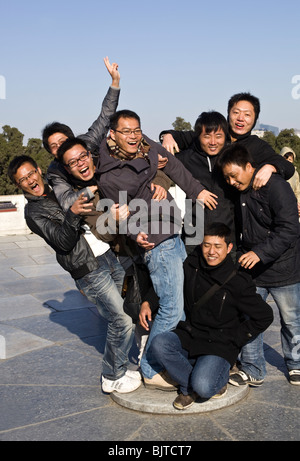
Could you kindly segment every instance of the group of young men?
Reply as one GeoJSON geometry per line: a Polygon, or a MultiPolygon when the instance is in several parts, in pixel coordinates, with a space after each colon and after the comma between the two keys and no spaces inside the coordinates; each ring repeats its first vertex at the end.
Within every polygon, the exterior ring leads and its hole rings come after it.
{"type": "MultiPolygon", "coordinates": [[[[180,389],[174,401],[175,408],[182,410],[192,405],[197,397],[208,398],[225,395],[228,380],[233,385],[262,385],[266,373],[262,334],[273,321],[273,311],[266,301],[267,294],[271,293],[280,311],[282,346],[291,384],[300,384],[300,358],[296,346],[300,339],[300,237],[297,201],[287,180],[295,174],[293,165],[272,150],[268,144],[251,134],[260,110],[258,98],[243,93],[232,97],[228,106],[228,121],[218,112],[202,113],[196,122],[194,132],[161,132],[162,145],[151,140],[142,132],[140,118],[134,111],[117,111],[120,75],[117,64],[111,64],[107,58],[105,64],[112,78],[112,84],[103,102],[101,114],[86,134],[76,137],[68,126],[55,122],[44,128],[43,145],[54,157],[44,182],[41,170],[31,157],[17,156],[10,164],[8,174],[12,181],[22,189],[28,202],[25,208],[25,218],[30,229],[43,238],[55,250],[58,262],[72,275],[79,290],[96,305],[100,313],[109,322],[102,368],[102,391],[109,392],[131,393],[143,383],[146,387],[164,390],[180,389]],[[133,341],[134,324],[123,308],[122,290],[125,271],[135,260],[140,260],[146,267],[158,300],[145,296],[140,310],[140,324],[149,335],[140,363],[140,371],[130,369],[128,355],[133,341]],[[195,205],[200,202],[204,208],[203,238],[191,246],[185,244],[180,210],[169,192],[170,180],[179,186],[195,205]],[[238,359],[240,369],[232,371],[238,359]]],[[[199,219],[195,210],[194,223],[199,219]]]]}

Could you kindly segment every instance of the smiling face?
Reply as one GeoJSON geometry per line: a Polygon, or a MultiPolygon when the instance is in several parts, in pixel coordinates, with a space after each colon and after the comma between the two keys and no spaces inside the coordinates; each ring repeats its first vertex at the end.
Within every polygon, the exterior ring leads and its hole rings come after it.
{"type": "Polygon", "coordinates": [[[94,176],[95,166],[91,154],[81,145],[77,144],[71,148],[64,153],[63,157],[63,161],[68,172],[76,178],[85,181],[91,180],[94,176]]]}
{"type": "Polygon", "coordinates": [[[224,146],[226,137],[224,131],[220,128],[219,127],[216,131],[212,131],[208,133],[205,131],[205,127],[203,127],[199,139],[202,150],[206,153],[211,156],[217,155],[221,150],[224,146]]]}
{"type": "Polygon", "coordinates": [[[42,196],[44,193],[44,182],[42,177],[40,168],[38,166],[37,170],[30,162],[25,162],[19,167],[14,176],[14,179],[19,188],[20,188],[26,193],[28,193],[34,196],[42,196]]]}
{"type": "Polygon", "coordinates": [[[243,167],[236,164],[228,164],[224,165],[222,169],[224,177],[227,183],[234,187],[240,191],[246,190],[249,186],[251,182],[254,171],[254,169],[249,162],[243,167]]]}
{"type": "Polygon", "coordinates": [[[203,256],[206,262],[210,266],[216,266],[220,264],[226,257],[232,249],[232,243],[227,244],[224,237],[214,236],[205,235],[203,241],[201,245],[202,251],[203,256]]]}
{"type": "Polygon", "coordinates": [[[242,135],[248,133],[254,127],[255,119],[255,113],[253,105],[250,102],[242,100],[234,104],[229,113],[229,123],[232,131],[238,135],[242,135]]]}
{"type": "Polygon", "coordinates": [[[137,152],[141,142],[142,134],[139,122],[136,118],[120,117],[118,124],[115,130],[110,130],[111,137],[116,143],[124,152],[130,156],[134,156],[137,152]]]}

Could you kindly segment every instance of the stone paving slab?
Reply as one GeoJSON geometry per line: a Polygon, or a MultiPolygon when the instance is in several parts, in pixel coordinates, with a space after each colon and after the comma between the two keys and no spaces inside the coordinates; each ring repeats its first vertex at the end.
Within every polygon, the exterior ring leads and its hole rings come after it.
{"type": "Polygon", "coordinates": [[[48,276],[55,275],[64,274],[64,269],[56,263],[52,263],[54,264],[48,264],[41,266],[36,265],[24,266],[14,266],[13,269],[21,275],[26,278],[37,277],[48,276]]]}
{"type": "Polygon", "coordinates": [[[32,294],[36,298],[48,306],[57,311],[73,310],[80,309],[91,308],[96,307],[89,300],[76,289],[66,291],[66,289],[62,287],[60,290],[45,291],[32,294]]]}
{"type": "Polygon", "coordinates": [[[43,307],[40,302],[30,294],[23,294],[25,295],[12,296],[8,296],[0,299],[0,321],[4,322],[15,319],[36,316],[45,315],[49,314],[49,308],[43,307]]]}
{"type": "Polygon", "coordinates": [[[40,337],[19,329],[4,324],[0,324],[0,336],[5,338],[5,350],[4,357],[0,357],[2,359],[8,359],[34,350],[39,349],[53,345],[53,342],[44,339],[40,337]]]}
{"type": "MultiPolygon", "coordinates": [[[[172,414],[157,414],[129,408],[115,401],[113,396],[102,393],[100,383],[107,324],[99,314],[95,306],[89,304],[78,292],[73,281],[68,274],[62,271],[53,259],[53,250],[38,237],[31,235],[0,238],[0,341],[3,337],[7,343],[7,358],[0,360],[0,387],[1,401],[0,424],[0,440],[5,441],[63,441],[87,441],[126,442],[132,444],[148,441],[153,444],[165,443],[190,444],[195,441],[300,441],[300,431],[299,386],[291,386],[288,382],[280,341],[280,324],[278,312],[272,300],[268,300],[274,309],[275,320],[264,336],[264,344],[267,363],[267,376],[261,388],[248,388],[245,396],[238,401],[225,407],[203,412],[186,413],[175,410],[172,414]],[[49,271],[49,263],[57,268],[49,271]],[[28,292],[29,282],[31,289],[42,290],[28,292]],[[50,282],[45,287],[44,276],[50,282]],[[13,284],[20,287],[13,290],[13,284]],[[44,266],[45,275],[41,270],[44,266]]],[[[136,368],[137,351],[133,346],[130,356],[132,367],[136,368]]],[[[163,392],[161,406],[166,403],[166,393],[172,402],[176,394],[163,392]]],[[[141,387],[138,393],[132,393],[131,398],[137,400],[142,391],[141,387]]],[[[230,385],[229,396],[236,391],[230,385]]]]}
{"type": "Polygon", "coordinates": [[[8,291],[10,295],[14,295],[31,294],[49,292],[54,292],[59,290],[63,291],[64,287],[63,286],[58,279],[52,278],[50,280],[48,276],[42,275],[38,277],[32,277],[25,279],[18,280],[18,283],[6,281],[5,286],[6,291],[8,291]]]}
{"type": "MultiPolygon", "coordinates": [[[[9,325],[39,336],[50,341],[57,342],[62,342],[80,338],[84,341],[85,338],[88,338],[101,335],[105,336],[107,327],[107,323],[91,309],[80,309],[69,311],[56,312],[52,310],[49,316],[49,308],[48,310],[48,315],[31,316],[26,318],[16,318],[8,322],[9,321],[4,322],[9,325]]],[[[43,309],[47,312],[47,307],[43,309]]]]}

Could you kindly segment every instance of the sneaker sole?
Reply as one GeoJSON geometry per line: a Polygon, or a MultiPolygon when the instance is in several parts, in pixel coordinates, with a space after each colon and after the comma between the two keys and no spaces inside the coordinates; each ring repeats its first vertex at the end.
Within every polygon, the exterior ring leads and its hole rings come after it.
{"type": "Polygon", "coordinates": [[[175,387],[165,387],[153,384],[148,384],[144,382],[144,384],[145,388],[149,389],[153,389],[165,391],[170,392],[179,390],[175,387]]]}
{"type": "Polygon", "coordinates": [[[259,383],[255,383],[250,381],[246,381],[246,382],[239,383],[233,380],[229,379],[228,383],[229,382],[232,385],[238,387],[246,385],[249,385],[251,387],[260,387],[263,383],[263,381],[259,383]]]}
{"type": "Polygon", "coordinates": [[[222,398],[227,394],[227,390],[221,394],[215,394],[215,395],[210,398],[212,399],[218,399],[222,398]]]}
{"type": "Polygon", "coordinates": [[[295,385],[300,385],[300,381],[296,381],[298,382],[290,380],[289,379],[290,384],[295,385]]]}
{"type": "Polygon", "coordinates": [[[138,381],[138,385],[133,389],[127,390],[114,389],[110,390],[105,390],[105,389],[102,385],[102,391],[105,393],[109,394],[115,392],[122,394],[125,394],[133,392],[138,389],[141,385],[143,383],[139,382],[138,381]]]}
{"type": "Polygon", "coordinates": [[[195,402],[193,402],[188,405],[183,407],[181,406],[177,406],[174,402],[173,404],[174,408],[178,410],[185,410],[191,407],[195,402]]]}

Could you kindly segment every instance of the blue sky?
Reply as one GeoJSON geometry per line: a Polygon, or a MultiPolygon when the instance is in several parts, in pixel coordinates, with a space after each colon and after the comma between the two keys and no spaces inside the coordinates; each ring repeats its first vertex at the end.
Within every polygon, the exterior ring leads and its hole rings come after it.
{"type": "Polygon", "coordinates": [[[99,0],[35,1],[11,0],[0,7],[0,128],[6,124],[17,127],[24,135],[25,143],[29,137],[40,137],[42,128],[49,122],[57,120],[70,125],[76,135],[85,132],[97,116],[111,79],[102,60],[107,55],[111,61],[118,62],[121,75],[121,91],[119,109],[127,108],[135,111],[141,116],[143,131],[155,140],[162,129],[170,128],[176,117],[180,116],[193,124],[200,113],[206,110],[217,110],[225,115],[229,96],[240,91],[249,91],[260,98],[262,108],[259,122],[285,128],[300,128],[300,26],[300,0],[273,1],[267,0],[250,2],[186,0],[139,1],[135,0],[106,2],[99,0]]]}

